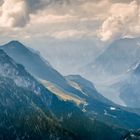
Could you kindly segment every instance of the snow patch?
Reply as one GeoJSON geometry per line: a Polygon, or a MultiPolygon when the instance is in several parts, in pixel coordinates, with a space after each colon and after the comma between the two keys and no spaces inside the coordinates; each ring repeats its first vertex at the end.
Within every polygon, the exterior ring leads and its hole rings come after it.
{"type": "Polygon", "coordinates": [[[113,111],[117,109],[114,107],[110,107],[110,111],[111,110],[113,111]]]}
{"type": "Polygon", "coordinates": [[[138,62],[135,64],[126,71],[128,72],[133,71],[137,69],[140,64],[140,62],[138,62]]]}

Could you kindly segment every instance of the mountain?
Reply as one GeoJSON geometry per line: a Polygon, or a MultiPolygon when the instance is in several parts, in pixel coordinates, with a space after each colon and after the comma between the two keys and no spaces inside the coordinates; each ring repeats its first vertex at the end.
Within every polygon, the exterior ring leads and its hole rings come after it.
{"type": "MultiPolygon", "coordinates": [[[[140,103],[139,105],[140,99],[140,93],[139,95],[140,87],[140,58],[139,60],[130,66],[129,67],[127,70],[127,72],[123,74],[119,77],[115,79],[112,79],[112,81],[104,83],[104,85],[103,86],[107,89],[103,89],[102,92],[108,96],[105,97],[110,96],[112,97],[110,98],[118,104],[120,104],[121,103],[117,100],[116,99],[118,98],[123,102],[125,106],[136,109],[139,109],[140,107],[140,103]],[[111,91],[112,89],[112,92],[108,92],[111,91]],[[112,98],[115,97],[114,99],[112,98]]],[[[101,89],[102,89],[102,87],[98,87],[101,89]]]]}
{"type": "MultiPolygon", "coordinates": [[[[127,123],[122,123],[123,118],[124,119],[123,115],[127,114],[127,112],[126,112],[118,107],[98,93],[92,83],[85,79],[79,76],[71,76],[65,77],[63,76],[58,72],[45,60],[39,55],[36,51],[29,49],[19,42],[17,41],[12,41],[7,44],[1,47],[4,51],[18,63],[24,65],[25,69],[31,73],[38,80],[55,95],[61,100],[65,102],[69,101],[70,102],[74,103],[80,110],[86,114],[91,114],[90,117],[93,118],[97,118],[98,121],[102,121],[103,123],[106,119],[111,121],[112,119],[111,124],[116,125],[118,125],[118,121],[115,120],[117,120],[114,116],[114,112],[116,112],[115,114],[121,123],[119,125],[123,127],[128,128],[137,128],[139,127],[139,123],[134,123],[138,121],[135,121],[129,119],[132,118],[128,116],[127,123]],[[112,111],[112,108],[116,108],[116,111],[112,111]],[[73,83],[80,87],[81,88],[77,88],[73,83]],[[107,110],[108,114],[106,116],[106,112],[107,110]],[[87,112],[84,110],[88,110],[87,112]]],[[[132,115],[134,119],[135,120],[140,120],[138,116],[134,114],[128,113],[130,116],[132,115]]],[[[110,121],[106,121],[107,123],[110,121]]]]}
{"type": "Polygon", "coordinates": [[[56,138],[65,139],[65,138],[72,139],[70,138],[74,136],[69,136],[70,133],[63,129],[57,121],[51,117],[51,113],[49,109],[50,104],[51,106],[52,96],[49,91],[43,88],[39,83],[35,81],[33,77],[28,74],[25,70],[23,66],[17,64],[10,58],[1,50],[0,51],[0,68],[1,66],[0,75],[0,111],[0,138],[3,139],[7,140],[12,139],[10,140],[19,139],[25,139],[29,140],[36,139],[58,139],[56,138]]]}
{"type": "Polygon", "coordinates": [[[70,93],[80,94],[80,92],[76,89],[72,87],[72,86],[68,84],[67,80],[58,72],[45,60],[35,51],[24,46],[24,45],[17,41],[12,41],[2,46],[0,46],[0,48],[6,52],[15,62],[23,65],[28,72],[32,74],[35,78],[41,81],[45,81],[52,83],[58,87],[70,93]]]}
{"type": "Polygon", "coordinates": [[[138,61],[137,63],[133,64],[134,65],[130,68],[131,70],[131,72],[126,75],[126,78],[121,81],[119,81],[113,85],[115,89],[116,88],[117,88],[119,93],[120,93],[120,97],[125,103],[128,107],[136,108],[140,108],[140,103],[139,105],[140,99],[140,93],[139,95],[140,87],[140,65],[138,61]]]}
{"type": "MultiPolygon", "coordinates": [[[[16,62],[23,65],[27,71],[33,75],[33,76],[44,84],[51,90],[56,93],[57,95],[62,97],[61,95],[63,94],[64,96],[70,98],[70,96],[73,97],[72,100],[76,100],[79,103],[81,103],[81,98],[84,98],[84,95],[80,93],[82,92],[76,88],[67,81],[64,76],[63,76],[58,72],[50,65],[48,61],[44,60],[40,55],[40,54],[32,49],[28,48],[19,42],[17,41],[12,41],[2,46],[0,46],[1,49],[3,50],[16,62]],[[61,92],[61,94],[59,94],[57,93],[61,92]],[[57,90],[57,92],[54,91],[57,90]]],[[[97,95],[98,96],[100,96],[99,92],[97,95]]],[[[86,83],[87,81],[85,80],[84,82],[86,83]]],[[[96,95],[94,95],[95,99],[96,97],[96,95]]],[[[91,94],[93,97],[92,93],[91,94]]],[[[82,102],[84,102],[83,100],[82,102]]],[[[105,98],[104,99],[105,101],[105,98]]]]}
{"type": "Polygon", "coordinates": [[[66,79],[76,88],[80,90],[82,95],[85,95],[83,99],[83,97],[79,97],[86,101],[86,103],[82,105],[84,106],[81,105],[81,110],[87,114],[91,119],[96,118],[96,120],[98,120],[110,125],[114,125],[122,127],[131,129],[136,127],[136,125],[138,129],[140,124],[136,123],[139,119],[139,118],[136,114],[132,113],[130,108],[128,109],[124,107],[118,105],[108,100],[99,93],[98,92],[95,88],[93,84],[89,81],[85,79],[79,75],[71,75],[66,77],[66,79]],[[125,119],[125,123],[124,121],[125,119]]]}
{"type": "MultiPolygon", "coordinates": [[[[134,97],[130,92],[132,92],[129,87],[134,85],[132,81],[127,77],[131,77],[131,73],[137,68],[140,62],[140,38],[124,38],[122,39],[116,40],[109,45],[107,49],[99,56],[98,56],[96,60],[91,63],[90,63],[83,67],[81,74],[85,77],[90,80],[95,84],[96,88],[103,96],[116,103],[123,106],[128,106],[126,105],[132,106],[128,103],[129,95],[128,98],[123,97],[128,93],[130,94],[134,97]],[[126,92],[126,93],[123,92],[127,91],[126,92]]],[[[133,79],[138,79],[136,78],[135,78],[133,75],[133,79]]],[[[133,103],[136,101],[132,101],[133,103]]],[[[133,86],[131,89],[133,88],[134,90],[133,86]]]]}
{"type": "Polygon", "coordinates": [[[99,93],[98,92],[93,84],[93,83],[79,75],[68,75],[70,76],[66,76],[66,78],[71,86],[72,86],[78,90],[81,91],[82,95],[81,93],[82,96],[80,96],[81,100],[83,97],[85,101],[86,99],[89,103],[89,100],[96,100],[100,102],[105,103],[110,105],[113,104],[110,100],[107,99],[99,93]]]}
{"type": "Polygon", "coordinates": [[[65,80],[57,71],[53,69],[47,61],[42,58],[39,54],[34,51],[30,49],[29,49],[19,42],[17,41],[12,41],[7,44],[3,46],[0,47],[2,49],[16,62],[23,65],[26,69],[28,71],[34,75],[34,76],[39,78],[42,79],[46,79],[52,82],[56,82],[58,85],[65,82],[65,80]]]}
{"type": "Polygon", "coordinates": [[[96,139],[102,139],[100,140],[111,139],[118,140],[124,130],[119,129],[110,127],[98,121],[89,119],[76,105],[70,102],[59,100],[53,93],[48,90],[26,71],[22,65],[18,64],[13,60],[4,52],[0,49],[0,94],[0,138],[2,139],[9,140],[9,139],[13,140],[17,139],[30,140],[37,140],[39,139],[44,140],[48,139],[49,140],[54,140],[59,139],[64,140],[66,139],[71,140],[75,140],[82,139],[80,140],[89,139],[89,140],[96,139]]]}
{"type": "MultiPolygon", "coordinates": [[[[65,78],[64,76],[63,76],[58,72],[45,60],[40,56],[38,52],[35,51],[24,46],[24,45],[17,41],[12,41],[0,47],[2,49],[16,62],[23,65],[28,72],[30,73],[40,81],[44,84],[47,85],[48,88],[57,94],[57,95],[62,97],[62,93],[66,99],[68,98],[72,98],[72,100],[76,100],[78,103],[78,104],[82,102],[83,103],[84,101],[82,100],[81,102],[81,98],[84,98],[84,95],[77,89],[70,84],[69,83],[65,78]],[[57,90],[57,92],[54,91],[57,90]],[[58,93],[62,92],[61,93],[61,94],[58,93]]],[[[99,94],[98,95],[99,97],[99,94]]]]}
{"type": "MultiPolygon", "coordinates": [[[[27,48],[17,41],[13,41],[9,43],[0,47],[5,51],[17,62],[24,65],[25,69],[31,73],[36,79],[40,82],[48,89],[49,89],[50,93],[54,98],[49,109],[55,118],[60,121],[62,126],[66,129],[72,131],[72,133],[77,134],[81,137],[81,135],[87,138],[89,134],[91,134],[88,139],[90,139],[96,136],[95,126],[98,127],[96,130],[100,130],[103,131],[102,127],[112,126],[108,129],[112,129],[113,125],[116,128],[121,127],[126,129],[133,128],[139,128],[140,126],[139,121],[140,123],[140,117],[134,113],[126,111],[119,106],[111,102],[99,94],[96,90],[93,84],[89,81],[79,76],[69,76],[65,77],[63,76],[55,70],[53,68],[48,62],[43,60],[40,55],[33,50],[27,48]],[[36,66],[38,66],[38,71],[34,70],[36,66]],[[90,132],[87,132],[90,126],[91,127],[90,132]],[[74,121],[79,120],[79,123],[74,121]],[[29,64],[30,68],[27,68],[29,64]],[[47,76],[43,77],[43,74],[47,76]],[[81,123],[82,121],[87,123],[81,123]],[[41,65],[43,62],[43,66],[41,65]],[[45,70],[45,72],[41,71],[45,70]],[[38,76],[42,75],[42,77],[38,76]],[[78,128],[85,128],[81,129],[78,128]],[[77,124],[77,126],[74,125],[77,124]],[[22,60],[21,58],[22,55],[22,60]],[[81,133],[82,130],[82,135],[81,133]]],[[[108,137],[110,135],[106,132],[108,137]]]]}
{"type": "Polygon", "coordinates": [[[107,80],[111,77],[120,75],[124,74],[128,71],[129,67],[135,63],[140,60],[140,38],[125,38],[123,39],[115,40],[114,42],[110,44],[108,48],[94,61],[91,63],[86,65],[83,69],[83,74],[92,80],[98,80],[99,78],[103,80],[107,80]]]}

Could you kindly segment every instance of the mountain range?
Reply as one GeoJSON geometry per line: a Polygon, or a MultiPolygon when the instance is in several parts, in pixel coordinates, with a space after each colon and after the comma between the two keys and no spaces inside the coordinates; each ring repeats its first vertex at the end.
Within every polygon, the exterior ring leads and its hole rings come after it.
{"type": "Polygon", "coordinates": [[[125,103],[128,107],[139,108],[140,108],[139,101],[140,103],[140,93],[139,95],[140,87],[139,85],[140,81],[140,67],[139,62],[134,65],[133,66],[133,70],[131,70],[131,72],[126,75],[125,79],[122,80],[112,85],[115,88],[117,88],[120,94],[120,97],[125,103]]]}
{"type": "Polygon", "coordinates": [[[136,63],[140,60],[140,38],[126,38],[122,39],[116,40],[110,44],[104,52],[100,55],[91,63],[90,63],[83,67],[83,73],[92,80],[98,80],[99,78],[103,80],[106,78],[107,80],[120,75],[127,73],[130,69],[131,66],[136,63]]]}
{"type": "Polygon", "coordinates": [[[0,106],[1,110],[0,115],[0,123],[1,121],[0,130],[1,130],[0,137],[7,140],[12,139],[30,139],[28,140],[36,139],[40,139],[44,140],[49,139],[53,140],[60,139],[91,139],[100,137],[100,139],[111,138],[120,137],[119,131],[117,132],[112,128],[95,120],[91,120],[74,104],[70,102],[63,101],[57,98],[52,92],[48,90],[32,76],[26,71],[22,65],[18,64],[5,53],[1,49],[0,54],[0,64],[1,68],[0,75],[0,85],[1,97],[0,106]],[[105,137],[101,136],[101,133],[105,133],[104,136],[105,137]],[[112,133],[110,136],[110,130],[112,133]]]}
{"type": "MultiPolygon", "coordinates": [[[[140,128],[140,118],[139,113],[134,112],[133,109],[120,106],[109,100],[99,93],[93,83],[79,75],[75,75],[63,76],[49,64],[49,62],[40,56],[40,54],[33,50],[25,46],[21,43],[17,41],[12,41],[0,47],[0,80],[1,102],[0,100],[1,116],[0,120],[1,124],[0,127],[1,133],[0,137],[3,139],[41,139],[43,140],[48,139],[52,140],[59,139],[77,140],[82,139],[94,140],[92,139],[103,140],[109,139],[116,140],[122,139],[122,136],[126,134],[130,129],[136,129],[140,128]]],[[[138,68],[128,73],[134,74],[138,74],[138,68]]]]}
{"type": "Polygon", "coordinates": [[[91,80],[95,85],[97,89],[102,95],[116,103],[125,106],[133,107],[134,108],[139,108],[139,97],[140,99],[139,92],[139,85],[140,79],[139,81],[140,57],[140,38],[126,38],[122,39],[116,40],[115,41],[111,43],[108,47],[100,56],[96,58],[96,60],[91,63],[86,65],[82,70],[82,74],[87,78],[91,80]]]}

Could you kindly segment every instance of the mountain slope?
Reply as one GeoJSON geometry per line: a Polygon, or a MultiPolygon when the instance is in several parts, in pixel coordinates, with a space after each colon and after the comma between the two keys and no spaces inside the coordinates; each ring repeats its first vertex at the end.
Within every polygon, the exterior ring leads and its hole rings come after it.
{"type": "Polygon", "coordinates": [[[122,39],[116,40],[109,45],[109,46],[96,60],[89,64],[84,67],[83,70],[82,74],[87,78],[94,82],[95,85],[97,90],[104,96],[110,100],[118,104],[124,106],[128,106],[126,105],[132,106],[129,104],[134,104],[135,101],[133,99],[135,96],[135,94],[139,89],[137,88],[138,90],[133,92],[132,89],[134,90],[136,86],[134,81],[138,81],[138,77],[137,79],[136,76],[130,76],[133,71],[138,67],[140,60],[140,38],[126,38],[122,39]],[[133,97],[131,98],[133,103],[130,103],[129,97],[133,97]],[[126,96],[129,98],[125,98],[126,94],[129,94],[132,96],[126,96]],[[133,94],[130,93],[135,93],[133,94]]]}
{"type": "Polygon", "coordinates": [[[57,84],[60,84],[65,82],[65,79],[55,70],[54,70],[46,60],[43,60],[39,54],[34,51],[34,52],[31,50],[25,47],[24,45],[17,41],[12,41],[2,46],[1,45],[1,49],[3,49],[10,57],[14,59],[14,61],[18,63],[23,65],[26,69],[36,77],[40,78],[41,79],[46,79],[52,82],[57,82],[57,84]]]}
{"type": "Polygon", "coordinates": [[[2,49],[16,62],[23,65],[27,71],[33,75],[35,77],[40,80],[48,81],[65,90],[70,93],[80,94],[80,92],[68,84],[68,83],[62,75],[53,68],[50,65],[47,61],[42,58],[41,57],[39,54],[34,51],[30,49],[29,49],[19,42],[17,41],[12,41],[0,47],[2,49]]]}
{"type": "Polygon", "coordinates": [[[115,85],[115,88],[116,86],[119,90],[120,94],[120,98],[122,98],[126,104],[127,106],[135,108],[140,108],[140,103],[139,105],[140,99],[140,85],[139,87],[140,83],[140,64],[138,63],[136,64],[134,65],[136,65],[134,69],[134,66],[133,68],[129,74],[128,73],[127,78],[122,81],[117,82],[115,85]]]}
{"type": "Polygon", "coordinates": [[[7,140],[11,139],[12,140],[18,139],[29,140],[47,140],[45,139],[52,140],[60,139],[63,140],[67,139],[70,140],[75,140],[82,139],[80,140],[88,139],[90,140],[95,139],[99,139],[103,140],[108,139],[112,139],[116,140],[120,139],[121,133],[123,131],[116,128],[115,129],[106,125],[95,120],[93,121],[88,118],[84,114],[77,106],[72,103],[63,101],[58,99],[55,95],[45,88],[38,82],[26,71],[22,65],[17,64],[7,55],[0,49],[0,94],[0,131],[1,129],[0,137],[7,140]]]}
{"type": "Polygon", "coordinates": [[[67,138],[70,139],[75,137],[68,135],[72,133],[70,133],[66,130],[63,129],[57,121],[53,118],[49,109],[52,100],[52,96],[49,91],[43,88],[40,84],[36,82],[32,76],[31,76],[25,71],[23,66],[17,64],[2,51],[0,49],[0,68],[1,66],[0,75],[0,125],[0,131],[1,131],[0,135],[1,139],[11,140],[18,139],[34,140],[39,139],[43,140],[48,139],[56,139],[58,138],[63,139],[67,138]]]}
{"type": "Polygon", "coordinates": [[[93,80],[97,80],[97,78],[99,78],[103,80],[107,80],[112,76],[120,75],[126,73],[131,65],[138,61],[140,58],[140,38],[134,38],[130,39],[128,38],[124,38],[126,39],[121,39],[117,40],[110,44],[108,48],[98,57],[97,58],[94,62],[89,64],[85,66],[83,72],[89,79],[93,80]]]}
{"type": "MultiPolygon", "coordinates": [[[[120,106],[113,103],[105,98],[97,92],[95,88],[91,82],[78,75],[71,75],[66,77],[67,79],[67,80],[71,81],[73,86],[78,88],[82,93],[80,93],[85,95],[84,99],[86,102],[87,103],[82,106],[81,104],[81,109],[90,117],[93,119],[94,118],[103,122],[110,125],[114,125],[126,128],[135,128],[135,127],[139,128],[139,124],[135,122],[139,121],[139,116],[131,112],[128,112],[127,108],[123,108],[120,106]]],[[[130,108],[129,110],[131,110],[130,108]]]]}
{"type": "MultiPolygon", "coordinates": [[[[41,57],[32,50],[27,48],[18,42],[13,41],[2,47],[4,49],[8,48],[7,51],[16,61],[21,61],[17,63],[23,63],[19,58],[18,60],[18,55],[21,54],[23,59],[25,62],[25,69],[29,70],[28,69],[28,65],[34,66],[38,65],[38,74],[35,75],[34,71],[31,70],[30,73],[34,75],[38,80],[42,81],[41,77],[38,76],[42,74],[43,69],[41,63],[45,64],[43,66],[47,74],[45,72],[43,74],[46,74],[46,76],[43,81],[49,82],[49,87],[47,83],[43,84],[50,90],[49,95],[51,95],[51,100],[47,101],[43,98],[43,104],[50,103],[47,107],[50,111],[52,116],[57,119],[62,126],[66,129],[71,131],[74,135],[76,133],[80,137],[85,137],[89,139],[99,136],[96,130],[104,133],[104,129],[110,125],[107,131],[105,137],[110,137],[109,130],[113,131],[111,137],[116,135],[117,130],[114,135],[114,129],[112,130],[112,126],[127,128],[127,129],[132,128],[140,128],[140,120],[139,116],[133,113],[128,112],[117,106],[106,99],[98,93],[92,83],[78,76],[78,77],[73,76],[69,77],[64,77],[53,69],[48,62],[44,62],[41,57]],[[33,61],[36,54],[36,61],[33,61]],[[23,53],[25,49],[28,53],[23,53]],[[76,86],[71,83],[75,82],[76,86]],[[98,128],[94,128],[97,124],[98,128]],[[27,58],[32,61],[27,61],[27,58]],[[51,71],[46,71],[50,68],[51,71]],[[62,99],[62,96],[67,99],[62,99]],[[105,125],[101,123],[106,123],[107,125],[105,125]],[[24,49],[22,51],[20,47],[24,49]],[[12,51],[10,52],[10,48],[12,51]],[[76,87],[78,84],[78,88],[76,87]]],[[[18,80],[17,84],[23,85],[21,84],[26,83],[25,85],[31,85],[25,82],[18,80]]],[[[34,92],[38,95],[40,90],[40,86],[38,89],[35,85],[36,89],[34,92]]],[[[40,84],[43,89],[44,96],[46,97],[46,89],[40,84]]],[[[27,88],[31,89],[35,86],[32,84],[33,85],[27,88]]],[[[47,108],[42,105],[42,109],[47,108]]],[[[37,82],[33,77],[33,81],[37,82]]]]}
{"type": "Polygon", "coordinates": [[[113,104],[112,102],[108,100],[99,93],[98,92],[92,83],[92,82],[89,81],[79,75],[68,75],[70,76],[66,76],[66,78],[72,86],[78,89],[78,90],[82,90],[81,91],[85,96],[85,98],[91,98],[89,99],[93,98],[95,100],[99,100],[97,101],[103,102],[109,104],[113,104]]]}

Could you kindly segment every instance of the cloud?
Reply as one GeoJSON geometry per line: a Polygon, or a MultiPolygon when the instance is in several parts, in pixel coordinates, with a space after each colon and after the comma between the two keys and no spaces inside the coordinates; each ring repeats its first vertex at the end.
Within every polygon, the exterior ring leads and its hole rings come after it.
{"type": "Polygon", "coordinates": [[[0,11],[1,16],[0,19],[0,26],[4,27],[8,27],[23,26],[26,24],[29,19],[28,11],[26,3],[24,0],[5,0],[2,5],[0,11]]]}
{"type": "Polygon", "coordinates": [[[71,38],[75,39],[80,38],[84,35],[85,35],[85,32],[84,31],[72,30],[65,30],[67,31],[56,32],[51,35],[53,37],[57,39],[62,39],[62,40],[66,39],[71,38]]]}
{"type": "Polygon", "coordinates": [[[49,4],[49,0],[0,0],[0,26],[3,27],[24,27],[30,20],[30,15],[32,14],[36,14],[37,11],[41,9],[42,9],[49,4]]]}
{"type": "Polygon", "coordinates": [[[19,38],[19,32],[21,32],[21,38],[29,39],[29,36],[33,38],[35,36],[39,38],[46,37],[52,37],[56,39],[64,39],[81,37],[90,38],[94,38],[96,34],[101,40],[106,41],[127,36],[135,37],[140,35],[140,17],[139,2],[132,0],[0,0],[0,28],[1,28],[0,32],[7,32],[7,36],[9,28],[9,36],[14,36],[19,38]],[[15,29],[18,28],[18,31],[15,29]]]}
{"type": "Polygon", "coordinates": [[[31,23],[34,24],[34,23],[36,24],[40,24],[47,23],[45,24],[60,23],[69,22],[75,20],[76,20],[78,19],[74,16],[69,15],[67,14],[63,15],[59,15],[47,14],[47,12],[43,12],[41,13],[37,14],[39,15],[32,15],[31,18],[31,23]],[[37,17],[39,18],[36,18],[37,17]]]}
{"type": "Polygon", "coordinates": [[[101,39],[101,40],[105,41],[109,40],[113,40],[119,38],[130,36],[132,37],[139,36],[140,34],[140,6],[137,1],[133,1],[129,3],[118,3],[112,4],[109,11],[110,15],[110,16],[105,19],[102,24],[99,30],[98,34],[101,39]]]}
{"type": "MultiPolygon", "coordinates": [[[[49,22],[50,18],[48,15],[56,16],[62,16],[68,14],[66,15],[74,16],[83,17],[81,18],[86,17],[91,18],[90,16],[92,13],[95,14],[101,6],[99,5],[98,7],[98,4],[101,0],[59,0],[0,0],[0,26],[3,27],[23,27],[27,25],[31,20],[30,16],[36,16],[36,19],[41,18],[39,13],[44,13],[45,21],[46,21],[47,17],[49,22]],[[94,11],[95,12],[91,12],[94,10],[91,8],[96,8],[94,11]],[[89,6],[92,5],[93,5],[93,7],[89,6]],[[97,4],[97,8],[96,7],[97,4]]],[[[67,20],[69,20],[68,17],[67,20]]]]}
{"type": "Polygon", "coordinates": [[[95,2],[91,1],[87,2],[82,4],[80,8],[81,9],[80,13],[82,10],[82,15],[85,15],[90,18],[94,18],[93,17],[99,20],[106,18],[108,14],[108,9],[110,8],[111,4],[108,0],[102,0],[100,1],[95,2]]]}

